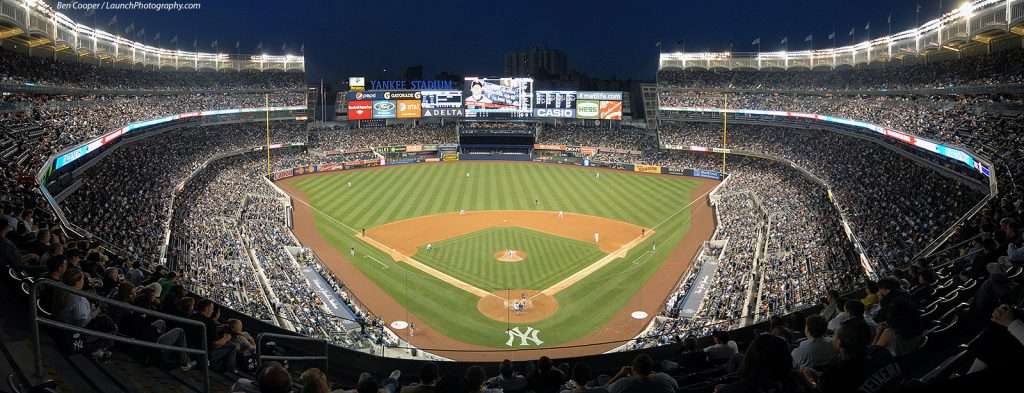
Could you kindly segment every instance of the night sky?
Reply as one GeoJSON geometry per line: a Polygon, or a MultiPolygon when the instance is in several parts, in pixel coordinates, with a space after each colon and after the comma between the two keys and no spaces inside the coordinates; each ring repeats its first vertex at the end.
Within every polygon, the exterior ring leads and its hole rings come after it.
{"type": "Polygon", "coordinates": [[[886,34],[889,13],[894,33],[914,26],[916,5],[921,4],[920,21],[936,18],[941,4],[948,11],[964,2],[949,0],[896,1],[892,0],[717,0],[713,1],[653,0],[614,1],[604,0],[577,1],[535,0],[514,1],[304,0],[176,0],[203,4],[199,11],[161,12],[147,11],[117,12],[117,24],[108,25],[115,13],[100,11],[91,16],[67,11],[75,20],[123,34],[130,23],[135,25],[134,37],[144,27],[147,43],[156,44],[154,36],[160,32],[160,46],[173,47],[169,40],[177,34],[179,48],[190,50],[195,39],[202,50],[210,50],[211,41],[218,40],[220,52],[234,53],[236,40],[242,53],[255,53],[261,41],[264,53],[279,54],[284,43],[288,53],[297,54],[304,43],[308,80],[333,83],[352,75],[396,80],[405,66],[423,64],[426,79],[442,71],[471,75],[501,75],[505,53],[537,46],[566,51],[571,67],[593,76],[654,80],[658,50],[654,43],[661,41],[663,51],[674,51],[684,46],[687,51],[719,50],[754,51],[753,39],[760,37],[762,50],[781,50],[780,40],[788,35],[789,50],[807,49],[806,35],[813,34],[816,48],[832,46],[827,34],[835,31],[838,45],[850,43],[849,30],[855,27],[857,41],[866,39],[865,24],[870,21],[872,37],[886,34]]]}

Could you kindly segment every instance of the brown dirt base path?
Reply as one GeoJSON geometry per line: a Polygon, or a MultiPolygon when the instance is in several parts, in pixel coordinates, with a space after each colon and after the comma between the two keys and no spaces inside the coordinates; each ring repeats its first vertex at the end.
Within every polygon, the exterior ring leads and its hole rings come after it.
{"type": "Polygon", "coordinates": [[[513,290],[493,292],[492,296],[487,296],[480,299],[476,308],[487,317],[501,322],[516,323],[526,323],[539,321],[555,314],[558,308],[558,301],[553,297],[534,290],[511,289],[513,290]],[[518,312],[512,307],[515,302],[523,303],[523,308],[518,312]]]}
{"type": "MultiPolygon", "coordinates": [[[[714,230],[714,213],[705,196],[720,182],[714,180],[693,178],[701,183],[691,195],[695,198],[700,197],[691,207],[691,228],[676,245],[667,259],[651,277],[642,289],[633,294],[622,309],[603,326],[590,334],[556,348],[503,350],[460,342],[432,329],[427,323],[408,311],[367,277],[339,251],[320,235],[316,228],[314,211],[305,203],[309,199],[290,183],[301,177],[294,177],[275,183],[298,201],[294,205],[294,233],[301,243],[315,252],[322,262],[340,278],[359,302],[384,321],[405,320],[416,325],[416,335],[410,338],[407,331],[395,331],[403,340],[437,355],[456,360],[471,361],[532,360],[544,355],[554,358],[574,357],[598,354],[614,349],[641,332],[660,311],[666,299],[689,267],[702,242],[710,238],[714,230]],[[638,310],[646,311],[649,316],[643,320],[635,320],[629,314],[638,310]]],[[[622,172],[614,169],[595,169],[599,171],[622,172]]],[[[688,202],[680,201],[681,206],[688,202]]],[[[637,175],[661,176],[650,174],[637,175]]]]}

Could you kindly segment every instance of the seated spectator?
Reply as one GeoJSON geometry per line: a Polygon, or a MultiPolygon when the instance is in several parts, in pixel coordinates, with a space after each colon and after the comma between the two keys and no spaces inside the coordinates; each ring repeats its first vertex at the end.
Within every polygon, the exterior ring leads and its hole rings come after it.
{"type": "Polygon", "coordinates": [[[987,370],[998,373],[1012,374],[1018,371],[1020,358],[1024,357],[1024,323],[1014,308],[1004,304],[996,308],[991,315],[992,324],[983,331],[979,337],[971,342],[970,347],[972,353],[977,355],[968,372],[969,374],[987,370]]]}
{"type": "Polygon", "coordinates": [[[872,331],[873,336],[877,329],[877,323],[869,316],[865,315],[865,307],[861,301],[855,300],[848,300],[843,305],[843,311],[830,321],[827,326],[828,330],[833,332],[838,331],[839,327],[845,322],[852,319],[862,319],[868,324],[872,331]]]}
{"type": "Polygon", "coordinates": [[[432,362],[427,362],[419,369],[418,383],[402,388],[401,393],[433,393],[439,391],[437,385],[440,375],[438,365],[432,362]]]}
{"type": "Polygon", "coordinates": [[[326,375],[318,368],[311,368],[304,371],[299,378],[299,384],[302,385],[301,393],[330,393],[330,387],[328,383],[326,375]]]}
{"type": "Polygon", "coordinates": [[[581,362],[575,365],[572,372],[572,377],[570,382],[566,384],[566,388],[561,393],[581,393],[585,392],[590,393],[606,393],[609,391],[603,386],[598,386],[593,379],[591,368],[587,363],[581,362]]]}
{"type": "Polygon", "coordinates": [[[994,262],[987,265],[986,269],[989,274],[988,278],[982,283],[975,294],[971,307],[971,314],[978,319],[991,315],[999,305],[1009,300],[1008,297],[1010,295],[1014,285],[1006,276],[1003,265],[999,263],[994,262]]]}
{"type": "Polygon", "coordinates": [[[889,352],[880,347],[870,346],[871,335],[869,326],[860,319],[853,319],[844,323],[833,338],[833,344],[838,352],[837,356],[821,373],[808,369],[802,369],[804,375],[810,383],[823,393],[880,392],[885,387],[900,382],[902,371],[889,352]]]}
{"type": "Polygon", "coordinates": [[[278,362],[274,361],[264,363],[256,378],[256,381],[243,378],[239,378],[231,388],[231,392],[236,393],[292,393],[292,379],[287,369],[278,362]]]}
{"type": "Polygon", "coordinates": [[[826,321],[819,315],[810,315],[805,320],[805,327],[804,332],[807,338],[799,343],[798,347],[791,352],[794,366],[798,368],[810,368],[819,369],[830,363],[834,355],[834,352],[830,338],[823,337],[827,331],[826,321]]]}
{"type": "Polygon", "coordinates": [[[226,327],[218,323],[213,317],[215,310],[215,306],[211,300],[203,299],[198,304],[196,313],[192,318],[197,321],[203,323],[205,326],[208,354],[211,367],[226,372],[234,372],[236,368],[236,356],[237,350],[235,346],[231,344],[232,336],[226,327]]]}
{"type": "Polygon", "coordinates": [[[838,291],[834,290],[829,290],[827,296],[825,300],[825,305],[819,314],[826,320],[831,320],[835,315],[839,313],[838,309],[843,300],[841,296],[838,291]]]}
{"type": "MultiPolygon", "coordinates": [[[[143,312],[131,311],[124,314],[119,321],[119,325],[123,328],[124,333],[131,337],[141,340],[180,347],[188,347],[188,341],[184,330],[180,327],[168,327],[166,321],[143,312]]],[[[187,353],[182,352],[160,351],[162,364],[177,364],[183,371],[187,371],[196,365],[197,361],[190,361],[187,353]]],[[[155,291],[151,288],[144,288],[134,299],[134,305],[147,310],[155,310],[157,305],[155,291]]]]}
{"type": "Polygon", "coordinates": [[[483,385],[487,378],[484,369],[479,366],[473,366],[468,368],[464,376],[465,390],[466,393],[501,393],[502,389],[488,389],[483,385]]]}
{"type": "Polygon", "coordinates": [[[654,363],[650,356],[646,354],[641,354],[634,358],[631,366],[625,366],[614,376],[609,381],[607,390],[611,393],[671,393],[678,389],[678,385],[675,379],[663,373],[658,372],[654,372],[654,363]]]}
{"type": "Polygon", "coordinates": [[[559,369],[555,368],[551,359],[546,356],[541,356],[536,363],[536,367],[527,379],[529,388],[537,393],[552,392],[558,392],[564,380],[564,375],[559,369]]]}
{"type": "Polygon", "coordinates": [[[244,356],[251,356],[255,350],[256,345],[255,341],[248,332],[244,332],[242,322],[237,319],[229,319],[227,323],[231,337],[231,343],[236,346],[238,354],[244,356]]]}
{"type": "Polygon", "coordinates": [[[754,339],[744,356],[739,369],[737,382],[719,387],[716,391],[720,393],[757,392],[800,392],[806,390],[806,384],[795,372],[787,343],[782,339],[776,336],[768,334],[763,334],[754,339]]]}
{"type": "Polygon", "coordinates": [[[486,387],[494,389],[502,389],[506,392],[524,391],[528,384],[526,378],[521,375],[515,373],[515,370],[510,360],[506,359],[498,367],[499,375],[486,381],[486,387]]]}
{"type": "Polygon", "coordinates": [[[869,309],[873,306],[879,302],[879,298],[878,294],[879,288],[877,283],[873,281],[868,281],[865,285],[865,295],[860,301],[865,305],[865,309],[869,309]]]}
{"type": "MultiPolygon", "coordinates": [[[[85,297],[65,291],[61,290],[56,292],[55,299],[56,303],[52,311],[57,318],[63,322],[81,327],[85,327],[102,311],[98,308],[93,306],[85,297]]],[[[83,290],[85,283],[85,275],[80,269],[69,269],[65,274],[63,278],[63,283],[76,289],[83,290]]]]}
{"type": "Polygon", "coordinates": [[[713,362],[726,362],[738,353],[738,346],[736,342],[731,340],[728,331],[718,331],[713,334],[714,345],[704,348],[704,352],[708,354],[708,359],[713,362]]]}
{"type": "Polygon", "coordinates": [[[886,348],[895,356],[904,356],[917,350],[922,343],[925,325],[919,309],[895,279],[887,278],[879,281],[880,310],[878,316],[884,324],[880,326],[875,345],[886,348]]]}
{"type": "Polygon", "coordinates": [[[695,337],[687,337],[682,344],[681,351],[677,356],[678,362],[667,360],[662,362],[663,369],[667,371],[673,371],[681,368],[684,370],[698,370],[705,367],[708,361],[708,354],[699,348],[697,341],[695,337]]]}

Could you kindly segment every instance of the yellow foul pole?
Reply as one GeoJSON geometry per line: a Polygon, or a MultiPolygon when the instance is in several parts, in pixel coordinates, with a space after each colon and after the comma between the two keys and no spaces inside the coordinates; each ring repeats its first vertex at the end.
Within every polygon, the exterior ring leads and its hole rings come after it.
{"type": "Polygon", "coordinates": [[[727,149],[727,130],[728,100],[728,96],[726,93],[725,98],[724,111],[722,112],[723,118],[723,130],[722,145],[723,149],[722,156],[722,173],[726,172],[726,155],[725,149],[727,149]]]}
{"type": "Polygon", "coordinates": [[[267,176],[271,176],[270,145],[270,134],[269,111],[269,94],[265,94],[265,115],[266,123],[265,121],[266,129],[266,155],[267,161],[266,165],[267,172],[267,176]]]}

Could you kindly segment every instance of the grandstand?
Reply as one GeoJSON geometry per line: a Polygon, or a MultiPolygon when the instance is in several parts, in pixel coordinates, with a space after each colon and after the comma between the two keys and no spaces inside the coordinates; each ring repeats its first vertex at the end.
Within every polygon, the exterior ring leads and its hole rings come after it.
{"type": "Polygon", "coordinates": [[[423,384],[448,393],[487,386],[489,392],[630,391],[627,383],[651,383],[650,391],[850,391],[873,381],[889,392],[977,388],[1007,380],[1024,348],[1024,257],[1024,198],[1014,180],[1024,173],[1018,132],[1024,119],[1024,55],[1020,35],[1024,2],[977,0],[918,28],[850,46],[803,52],[755,53],[664,53],[660,55],[654,129],[591,119],[492,118],[429,120],[377,119],[311,125],[305,117],[304,60],[301,56],[233,55],[172,51],[122,39],[72,21],[46,4],[25,0],[0,0],[0,26],[14,39],[90,55],[98,64],[0,50],[0,197],[4,311],[0,325],[0,367],[12,392],[313,391],[313,386],[393,392],[423,384]],[[322,252],[295,235],[297,200],[277,180],[324,172],[375,173],[371,167],[469,159],[556,163],[723,180],[706,195],[714,214],[714,234],[702,242],[642,330],[608,342],[515,351],[479,350],[514,362],[460,361],[452,348],[429,348],[363,301],[350,276],[339,274],[322,252]],[[610,350],[551,359],[544,355],[600,344],[610,350]]]}

